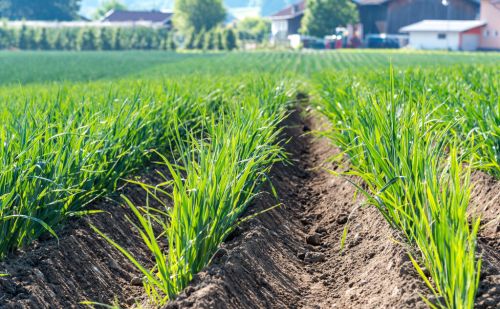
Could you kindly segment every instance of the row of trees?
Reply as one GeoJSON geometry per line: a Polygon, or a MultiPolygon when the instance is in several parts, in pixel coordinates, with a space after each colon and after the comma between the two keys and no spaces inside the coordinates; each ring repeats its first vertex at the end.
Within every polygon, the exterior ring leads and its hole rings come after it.
{"type": "Polygon", "coordinates": [[[194,31],[187,35],[184,47],[191,50],[195,49],[198,50],[233,50],[237,48],[237,39],[235,33],[232,29],[227,29],[215,28],[210,31],[201,30],[197,33],[194,31]]]}
{"type": "Polygon", "coordinates": [[[163,29],[154,29],[145,27],[125,28],[32,28],[24,26],[20,29],[4,28],[0,28],[0,49],[16,48],[24,50],[125,50],[129,49],[152,50],[174,50],[178,47],[172,33],[163,29]]]}
{"type": "MultiPolygon", "coordinates": [[[[143,50],[177,50],[178,43],[174,33],[165,29],[154,29],[146,27],[122,28],[34,28],[24,26],[18,29],[0,27],[0,49],[6,49],[15,48],[25,50],[128,50],[132,49],[143,50]]],[[[215,28],[210,31],[191,32],[185,39],[184,48],[188,49],[211,50],[233,50],[237,48],[237,37],[233,29],[215,28]]]]}

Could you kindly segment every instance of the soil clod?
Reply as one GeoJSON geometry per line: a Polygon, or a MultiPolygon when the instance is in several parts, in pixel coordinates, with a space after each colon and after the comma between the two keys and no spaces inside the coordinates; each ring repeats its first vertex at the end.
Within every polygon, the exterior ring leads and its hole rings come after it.
{"type": "Polygon", "coordinates": [[[306,240],[307,244],[314,245],[312,246],[317,246],[321,245],[322,241],[321,239],[321,235],[317,233],[313,234],[306,237],[306,240]]]}

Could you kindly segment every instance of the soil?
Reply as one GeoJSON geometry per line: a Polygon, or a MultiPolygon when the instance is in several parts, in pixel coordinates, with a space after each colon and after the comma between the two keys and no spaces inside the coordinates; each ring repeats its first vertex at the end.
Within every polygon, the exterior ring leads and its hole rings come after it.
{"type": "Polygon", "coordinates": [[[479,250],[483,263],[481,273],[481,280],[476,301],[476,308],[500,308],[500,182],[492,177],[481,172],[476,172],[472,177],[472,181],[474,185],[471,196],[470,208],[473,213],[481,217],[482,226],[479,237],[479,250]]]}
{"type": "MultiPolygon", "coordinates": [[[[133,218],[132,212],[122,204],[120,196],[97,202],[90,208],[104,211],[102,213],[70,220],[58,233],[58,240],[51,237],[44,237],[25,250],[12,255],[5,261],[0,263],[0,273],[6,273],[10,276],[0,278],[0,308],[70,308],[85,307],[79,302],[90,301],[109,304],[116,301],[125,306],[133,304],[143,296],[142,282],[137,271],[126,258],[105,240],[101,238],[92,230],[91,225],[96,227],[126,249],[144,265],[152,265],[145,246],[137,233],[133,232],[134,228],[131,222],[126,218],[133,218]]],[[[144,205],[146,198],[144,191],[138,186],[127,186],[119,192],[127,196],[137,205],[144,205]]],[[[160,183],[162,179],[159,174],[148,171],[134,180],[151,184],[160,183]]],[[[165,168],[158,169],[165,172],[165,168]]]]}
{"type": "MultiPolygon", "coordinates": [[[[279,197],[278,201],[268,190],[259,196],[246,214],[251,215],[281,203],[281,206],[242,223],[221,247],[212,264],[202,271],[176,300],[170,303],[164,308],[427,308],[419,294],[433,298],[407,258],[407,249],[399,235],[393,231],[374,208],[365,206],[362,199],[354,199],[354,187],[345,179],[329,173],[327,169],[339,172],[346,168],[327,160],[340,152],[326,140],[314,137],[310,132],[322,128],[319,119],[293,113],[285,125],[284,138],[291,140],[286,146],[291,163],[275,166],[270,177],[279,197]],[[347,226],[348,232],[341,250],[341,239],[347,226]]],[[[0,272],[6,271],[11,275],[0,280],[0,308],[77,308],[80,301],[89,300],[110,304],[115,298],[125,308],[143,299],[139,275],[125,258],[91,229],[90,224],[95,225],[129,250],[147,266],[151,263],[144,247],[125,216],[131,216],[129,210],[112,201],[102,201],[94,207],[110,212],[73,220],[59,234],[59,244],[54,238],[38,242],[28,249],[0,264],[0,272]]],[[[472,195],[475,212],[482,215],[486,225],[482,228],[479,243],[484,262],[482,279],[477,304],[477,308],[497,308],[500,302],[499,281],[500,258],[497,216],[500,212],[498,199],[499,183],[485,174],[476,173],[473,178],[476,185],[472,195]]],[[[125,194],[133,197],[136,204],[143,205],[146,197],[140,188],[128,187],[125,194]]],[[[161,181],[156,177],[146,177],[146,181],[153,184],[161,181]]]]}

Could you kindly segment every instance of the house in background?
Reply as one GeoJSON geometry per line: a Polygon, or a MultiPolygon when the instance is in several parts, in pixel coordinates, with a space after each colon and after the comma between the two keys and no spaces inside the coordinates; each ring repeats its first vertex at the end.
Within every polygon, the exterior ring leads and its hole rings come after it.
{"type": "Polygon", "coordinates": [[[473,20],[478,18],[479,14],[479,0],[448,0],[448,6],[444,6],[440,0],[354,0],[358,7],[360,18],[360,22],[363,26],[363,35],[384,33],[389,34],[397,34],[402,27],[424,20],[473,20]]]}
{"type": "Polygon", "coordinates": [[[306,1],[301,1],[287,7],[280,11],[270,16],[270,18],[272,23],[271,30],[272,28],[271,39],[274,42],[283,42],[287,41],[289,35],[298,34],[301,26],[301,22],[304,15],[305,10],[306,6],[306,1]]]}
{"type": "Polygon", "coordinates": [[[149,25],[153,27],[164,27],[170,29],[172,26],[172,22],[173,12],[154,11],[140,11],[118,10],[110,10],[102,20],[103,22],[112,23],[131,23],[139,25],[149,25]]]}
{"type": "Polygon", "coordinates": [[[481,0],[481,4],[480,17],[481,20],[487,22],[487,25],[483,28],[483,32],[480,41],[480,49],[485,50],[500,50],[500,0],[481,0]]]}
{"type": "Polygon", "coordinates": [[[480,41],[486,22],[481,20],[470,20],[466,21],[456,20],[423,20],[423,21],[401,28],[400,32],[409,34],[409,46],[418,49],[432,49],[474,51],[480,47],[480,41]]]}

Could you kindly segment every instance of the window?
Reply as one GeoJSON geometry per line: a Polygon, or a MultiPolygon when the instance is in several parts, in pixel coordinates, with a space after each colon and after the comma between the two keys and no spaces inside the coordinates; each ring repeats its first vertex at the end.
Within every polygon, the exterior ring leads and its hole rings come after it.
{"type": "Polygon", "coordinates": [[[498,37],[499,32],[497,31],[499,30],[495,30],[494,35],[496,37],[498,37]]]}
{"type": "Polygon", "coordinates": [[[441,40],[447,39],[445,38],[447,37],[446,33],[438,33],[437,38],[441,40]]]}
{"type": "Polygon", "coordinates": [[[484,37],[488,37],[489,35],[489,30],[485,30],[484,33],[484,37]]]}

